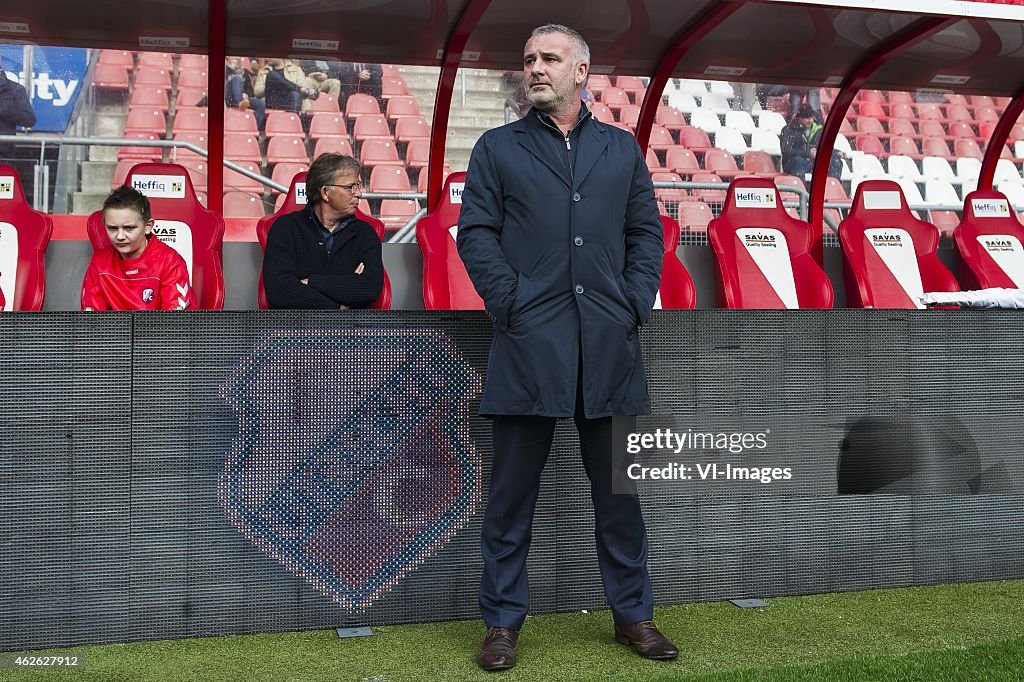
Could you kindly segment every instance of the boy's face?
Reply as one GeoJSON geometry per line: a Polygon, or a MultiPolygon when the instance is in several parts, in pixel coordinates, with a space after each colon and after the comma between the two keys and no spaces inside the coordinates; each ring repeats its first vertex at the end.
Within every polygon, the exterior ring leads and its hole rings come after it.
{"type": "Polygon", "coordinates": [[[127,208],[112,209],[105,210],[103,217],[108,236],[114,249],[118,252],[122,259],[136,258],[142,255],[147,243],[147,236],[152,233],[153,221],[144,222],[137,211],[127,208]]]}

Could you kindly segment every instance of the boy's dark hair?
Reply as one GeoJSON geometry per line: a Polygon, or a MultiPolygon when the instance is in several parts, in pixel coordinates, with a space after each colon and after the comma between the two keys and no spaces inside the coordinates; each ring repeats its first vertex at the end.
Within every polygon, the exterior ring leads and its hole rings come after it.
{"type": "Polygon", "coordinates": [[[137,212],[141,217],[144,223],[148,222],[152,219],[150,205],[146,196],[131,186],[123,185],[110,192],[112,193],[104,200],[102,207],[103,212],[109,209],[131,209],[137,212]]]}

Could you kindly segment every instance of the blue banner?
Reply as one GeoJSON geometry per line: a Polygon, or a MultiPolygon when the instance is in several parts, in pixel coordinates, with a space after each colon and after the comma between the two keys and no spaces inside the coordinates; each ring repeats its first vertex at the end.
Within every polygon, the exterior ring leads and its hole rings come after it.
{"type": "MultiPolygon", "coordinates": [[[[78,97],[82,89],[87,67],[87,50],[83,48],[32,47],[33,61],[29,96],[38,121],[32,130],[39,132],[65,132],[78,97]]],[[[24,45],[4,44],[0,46],[0,57],[9,79],[24,84],[24,45]]]]}

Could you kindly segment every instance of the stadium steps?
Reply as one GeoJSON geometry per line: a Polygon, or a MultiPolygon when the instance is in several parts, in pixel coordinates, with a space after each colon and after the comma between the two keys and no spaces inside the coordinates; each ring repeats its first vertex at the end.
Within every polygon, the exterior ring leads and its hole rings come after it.
{"type": "MultiPolygon", "coordinates": [[[[466,105],[462,106],[462,85],[463,71],[456,79],[452,110],[450,114],[446,158],[454,171],[465,170],[474,144],[481,134],[487,130],[504,124],[504,102],[510,93],[505,89],[501,71],[468,69],[463,72],[466,80],[466,105]]],[[[432,116],[439,69],[435,67],[399,67],[411,95],[415,97],[425,117],[430,121],[432,116]]]]}

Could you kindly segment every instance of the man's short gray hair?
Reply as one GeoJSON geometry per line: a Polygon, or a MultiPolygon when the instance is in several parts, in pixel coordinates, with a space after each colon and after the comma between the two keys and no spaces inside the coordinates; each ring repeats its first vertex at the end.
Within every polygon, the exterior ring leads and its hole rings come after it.
{"type": "Polygon", "coordinates": [[[320,190],[325,186],[333,183],[337,172],[354,172],[358,175],[360,171],[360,165],[353,157],[332,153],[323,153],[314,160],[307,171],[306,184],[306,195],[308,204],[313,205],[319,203],[322,199],[320,190]]]}
{"type": "Polygon", "coordinates": [[[560,24],[549,23],[538,27],[533,30],[531,34],[531,38],[535,38],[541,35],[553,33],[561,33],[571,38],[573,42],[573,59],[575,63],[586,62],[589,66],[590,62],[590,50],[588,44],[580,33],[573,29],[560,24]]]}

